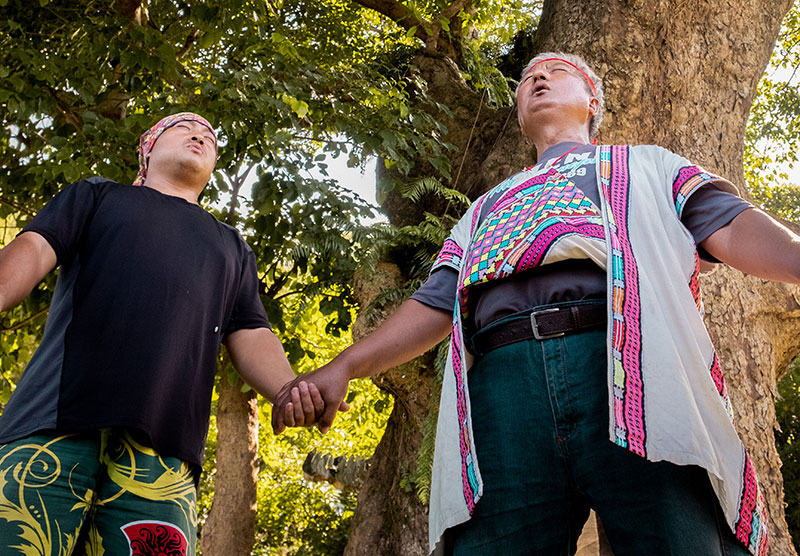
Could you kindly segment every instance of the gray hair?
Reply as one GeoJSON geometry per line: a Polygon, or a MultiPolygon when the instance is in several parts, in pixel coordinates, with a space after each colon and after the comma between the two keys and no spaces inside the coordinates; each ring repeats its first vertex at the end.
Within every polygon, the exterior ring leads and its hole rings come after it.
{"type": "Polygon", "coordinates": [[[603,118],[605,110],[604,99],[604,92],[602,80],[586,63],[580,56],[573,54],[558,52],[547,52],[538,54],[528,62],[521,75],[520,81],[515,93],[518,94],[521,85],[525,77],[532,67],[538,63],[549,58],[559,58],[567,61],[573,64],[585,73],[592,81],[595,87],[595,91],[592,91],[591,86],[585,79],[584,84],[588,92],[596,97],[598,101],[598,108],[594,116],[590,119],[589,126],[589,136],[592,140],[596,135],[603,118]]]}

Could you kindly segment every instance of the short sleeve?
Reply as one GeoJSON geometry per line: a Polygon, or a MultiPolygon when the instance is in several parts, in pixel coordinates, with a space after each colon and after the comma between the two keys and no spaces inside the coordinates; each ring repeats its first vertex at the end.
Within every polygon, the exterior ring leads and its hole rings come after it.
{"type": "Polygon", "coordinates": [[[58,266],[73,259],[79,248],[81,239],[96,207],[99,196],[98,188],[105,181],[92,179],[79,181],[69,186],[60,192],[44,206],[24,229],[20,233],[35,232],[44,237],[56,253],[58,266]]]}
{"type": "Polygon", "coordinates": [[[682,213],[681,219],[685,227],[691,232],[696,244],[699,244],[719,229],[726,225],[742,212],[754,206],[741,198],[728,192],[719,190],[713,187],[702,187],[688,199],[682,213]]]}
{"type": "Polygon", "coordinates": [[[703,249],[700,244],[715,232],[730,222],[743,211],[754,206],[741,198],[728,192],[719,190],[713,187],[702,187],[697,190],[687,201],[681,216],[681,221],[693,236],[699,256],[702,260],[714,263],[720,262],[703,249]]]}
{"type": "Polygon", "coordinates": [[[688,199],[702,187],[708,184],[717,189],[733,194],[738,196],[738,191],[734,185],[727,180],[702,168],[683,157],[662,149],[668,182],[671,186],[672,199],[677,215],[681,217],[688,199]]]}
{"type": "Polygon", "coordinates": [[[448,266],[442,266],[431,274],[428,279],[417,291],[412,294],[411,298],[430,307],[443,310],[451,313],[455,309],[458,277],[458,272],[448,266]]]}
{"type": "Polygon", "coordinates": [[[271,328],[262,302],[259,295],[259,285],[254,252],[247,246],[242,267],[242,272],[232,314],[225,330],[226,335],[241,329],[271,328]]]}

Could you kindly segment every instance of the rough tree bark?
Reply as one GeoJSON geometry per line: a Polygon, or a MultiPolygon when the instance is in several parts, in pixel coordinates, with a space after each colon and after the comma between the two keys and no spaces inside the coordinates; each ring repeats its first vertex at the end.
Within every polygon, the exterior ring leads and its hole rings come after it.
{"type": "MultiPolygon", "coordinates": [[[[424,357],[379,375],[374,381],[377,385],[393,394],[395,398],[394,408],[381,442],[371,460],[371,465],[360,490],[358,506],[351,531],[371,531],[370,535],[351,534],[344,556],[358,556],[370,554],[422,554],[427,552],[427,510],[414,493],[400,485],[404,476],[415,468],[422,435],[422,428],[431,399],[433,387],[433,363],[431,357],[424,357]]],[[[368,307],[383,290],[400,287],[406,278],[395,264],[383,263],[369,276],[357,276],[354,285],[356,299],[362,307],[368,307]]],[[[354,324],[353,337],[355,341],[367,334],[376,323],[390,314],[397,306],[372,307],[370,322],[362,313],[354,324]]]]}
{"type": "Polygon", "coordinates": [[[258,471],[257,459],[258,437],[258,411],[256,394],[252,390],[241,392],[242,382],[239,378],[231,385],[224,375],[220,382],[220,391],[217,412],[217,422],[218,436],[216,462],[217,472],[214,478],[214,497],[210,512],[201,533],[201,548],[204,556],[246,556],[251,554],[255,535],[256,490],[258,471]]]}
{"type": "MultiPolygon", "coordinates": [[[[742,166],[743,137],[749,110],[791,0],[584,0],[545,0],[541,22],[530,51],[516,57],[525,58],[544,50],[572,51],[583,55],[605,81],[607,112],[599,140],[605,143],[656,143],[674,151],[732,180],[746,194],[742,166]]],[[[769,505],[772,536],[770,555],[794,555],[783,513],[783,491],[780,463],[773,440],[775,381],[800,349],[800,288],[765,282],[722,267],[703,279],[708,325],[727,376],[739,432],[755,464],[769,505]]],[[[473,198],[534,160],[534,146],[520,135],[514,109],[491,110],[481,103],[481,97],[461,79],[455,60],[429,47],[414,60],[434,99],[452,108],[448,140],[459,148],[452,160],[455,186],[473,198]]],[[[409,458],[409,443],[428,406],[402,386],[399,373],[391,372],[381,382],[398,395],[396,406],[404,409],[390,419],[389,431],[377,451],[358,504],[348,554],[426,554],[425,506],[408,495],[404,505],[418,513],[413,519],[393,519],[392,489],[409,458]],[[401,462],[390,461],[401,453],[401,462]]],[[[392,223],[409,223],[418,218],[419,209],[391,195],[385,207],[392,223]]]]}

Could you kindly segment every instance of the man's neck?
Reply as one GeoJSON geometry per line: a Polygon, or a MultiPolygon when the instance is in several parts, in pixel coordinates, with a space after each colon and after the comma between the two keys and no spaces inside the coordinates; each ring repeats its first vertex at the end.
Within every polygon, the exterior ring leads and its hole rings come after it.
{"type": "Polygon", "coordinates": [[[143,185],[156,190],[165,195],[181,198],[192,204],[198,204],[198,198],[204,186],[199,186],[196,184],[173,180],[161,175],[148,175],[143,185]]]}
{"type": "Polygon", "coordinates": [[[569,128],[565,129],[557,127],[550,127],[544,126],[537,129],[534,137],[532,138],[536,146],[538,156],[540,156],[549,148],[560,143],[567,142],[586,144],[590,143],[587,130],[583,129],[569,128]]]}

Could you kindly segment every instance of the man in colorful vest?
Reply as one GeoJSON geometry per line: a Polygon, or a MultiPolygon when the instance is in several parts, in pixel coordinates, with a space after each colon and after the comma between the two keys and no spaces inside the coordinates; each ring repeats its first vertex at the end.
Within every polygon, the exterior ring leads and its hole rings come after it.
{"type": "MultiPolygon", "coordinates": [[[[521,131],[536,143],[538,163],[516,174],[477,199],[454,228],[442,248],[427,282],[373,333],[344,351],[327,365],[296,380],[316,384],[328,405],[319,425],[327,430],[350,379],[368,376],[412,359],[450,335],[450,350],[442,390],[431,490],[430,549],[460,555],[571,555],[591,507],[600,516],[615,556],[765,554],[768,540],[766,510],[750,460],[732,425],[730,404],[718,359],[702,321],[702,304],[697,279],[701,261],[726,263],[751,275],[800,284],[800,238],[739,197],[729,182],[658,146],[593,146],[592,141],[603,114],[603,83],[580,57],[557,52],[537,55],[525,69],[516,95],[521,131]]],[[[275,401],[278,407],[291,398],[288,384],[275,401]]],[[[285,426],[280,411],[272,418],[276,432],[285,426]]]]}
{"type": "MultiPolygon", "coordinates": [[[[50,201],[12,242],[0,251],[0,312],[15,306],[55,266],[61,267],[42,342],[32,358],[0,418],[0,544],[3,554],[194,554],[197,522],[196,486],[203,459],[218,350],[224,342],[239,373],[256,391],[269,399],[294,376],[279,340],[271,331],[259,294],[255,255],[235,229],[216,220],[197,203],[217,161],[216,135],[210,123],[197,114],[180,113],[164,118],[140,137],[140,169],[133,187],[96,177],[71,184],[50,201]]],[[[323,403],[316,389],[295,389],[295,403],[285,404],[283,418],[289,425],[311,424],[323,403]]]]}

